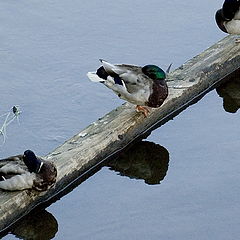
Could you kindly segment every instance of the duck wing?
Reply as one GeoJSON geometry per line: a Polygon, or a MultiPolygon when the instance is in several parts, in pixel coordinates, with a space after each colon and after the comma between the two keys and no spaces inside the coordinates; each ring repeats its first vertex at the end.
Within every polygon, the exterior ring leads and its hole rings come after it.
{"type": "Polygon", "coordinates": [[[118,82],[120,82],[121,80],[123,86],[124,84],[126,88],[129,93],[135,93],[137,92],[148,85],[153,81],[145,75],[144,75],[142,71],[142,67],[131,65],[124,64],[118,65],[114,65],[103,60],[101,60],[104,70],[110,75],[115,77],[118,81],[117,83],[115,79],[115,84],[122,84],[118,82]]]}
{"type": "Polygon", "coordinates": [[[25,172],[27,173],[12,176],[11,178],[0,181],[0,188],[4,190],[10,191],[14,191],[27,189],[31,189],[33,186],[34,179],[36,179],[36,175],[35,173],[25,172]]]}
{"type": "Polygon", "coordinates": [[[27,169],[27,168],[23,161],[23,155],[15,155],[17,156],[13,156],[3,159],[0,160],[0,173],[5,174],[20,174],[28,170],[27,169]]]}
{"type": "Polygon", "coordinates": [[[23,161],[23,155],[15,155],[17,156],[13,156],[3,159],[0,160],[0,188],[4,190],[11,191],[21,190],[26,189],[32,188],[33,183],[33,179],[36,177],[35,174],[32,174],[27,171],[27,168],[23,161]]]}
{"type": "Polygon", "coordinates": [[[90,71],[87,75],[91,81],[100,82],[112,90],[122,99],[137,105],[143,105],[147,102],[151,92],[151,88],[153,81],[149,78],[142,72],[142,68],[138,66],[123,64],[119,65],[115,65],[108,62],[104,60],[100,60],[102,65],[95,73],[90,71]]]}

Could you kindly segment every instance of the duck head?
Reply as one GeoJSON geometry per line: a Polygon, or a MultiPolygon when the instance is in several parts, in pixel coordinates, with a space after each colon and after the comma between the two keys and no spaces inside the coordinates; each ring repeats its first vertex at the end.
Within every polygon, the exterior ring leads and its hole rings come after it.
{"type": "Polygon", "coordinates": [[[42,163],[36,156],[33,151],[29,150],[24,151],[23,160],[29,171],[30,172],[39,173],[42,163]]]}
{"type": "Polygon", "coordinates": [[[142,72],[150,78],[154,80],[164,80],[166,78],[166,74],[165,73],[162,69],[155,65],[147,65],[142,68],[142,72]]]}

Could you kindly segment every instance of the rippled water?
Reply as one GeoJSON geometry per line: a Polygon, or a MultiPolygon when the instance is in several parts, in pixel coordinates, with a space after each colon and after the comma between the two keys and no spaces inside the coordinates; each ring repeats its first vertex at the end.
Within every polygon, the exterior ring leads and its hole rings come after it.
{"type": "MultiPolygon", "coordinates": [[[[2,87],[0,113],[5,113],[14,105],[21,106],[20,126],[17,121],[8,126],[6,143],[0,148],[2,157],[19,153],[28,148],[35,150],[39,154],[44,155],[50,151],[90,123],[123,102],[102,86],[88,81],[85,75],[87,71],[94,70],[99,65],[98,58],[103,58],[115,63],[132,63],[140,65],[151,63],[159,65],[165,69],[172,61],[175,68],[225,36],[217,28],[214,21],[214,11],[221,6],[222,1],[177,1],[137,0],[112,2],[107,0],[102,3],[96,0],[86,1],[28,1],[0,1],[1,18],[0,73],[2,87]]],[[[4,239],[28,238],[29,234],[48,233],[38,239],[48,239],[53,236],[57,239],[209,239],[236,239],[239,235],[239,155],[239,113],[230,113],[224,110],[222,104],[223,99],[213,90],[197,104],[190,107],[174,119],[152,133],[147,140],[151,143],[144,143],[112,162],[81,184],[70,193],[40,213],[39,218],[25,220],[25,224],[13,230],[4,239]],[[145,160],[137,161],[139,152],[154,152],[153,147],[163,157],[152,161],[145,160]]],[[[225,109],[232,105],[225,96],[225,109]]],[[[218,90],[219,95],[226,96],[226,90],[218,90]]],[[[236,111],[236,106],[230,108],[232,112],[236,111]]],[[[230,88],[235,88],[238,83],[234,83],[230,88]]]]}

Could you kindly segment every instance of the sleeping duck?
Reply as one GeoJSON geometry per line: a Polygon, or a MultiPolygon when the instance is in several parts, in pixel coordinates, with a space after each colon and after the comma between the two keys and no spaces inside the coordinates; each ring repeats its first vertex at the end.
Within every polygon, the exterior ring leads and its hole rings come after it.
{"type": "Polygon", "coordinates": [[[6,159],[0,160],[0,188],[4,190],[12,191],[28,189],[34,189],[38,191],[45,191],[53,186],[56,181],[57,171],[56,166],[52,162],[46,161],[37,156],[30,150],[26,150],[23,155],[19,155],[10,157],[6,159]]]}
{"type": "MultiPolygon", "coordinates": [[[[121,65],[115,65],[103,60],[99,60],[103,65],[95,72],[91,72],[87,73],[88,78],[94,82],[98,82],[102,83],[106,86],[114,91],[120,98],[129,102],[136,105],[136,110],[142,112],[146,116],[148,115],[149,111],[147,107],[156,108],[161,106],[168,95],[168,89],[167,85],[165,81],[166,75],[162,69],[155,65],[147,65],[143,67],[136,66],[123,64],[121,65]]],[[[169,73],[170,66],[167,71],[169,73]]]]}
{"type": "MultiPolygon", "coordinates": [[[[235,34],[240,35],[240,0],[225,0],[225,2],[223,4],[222,8],[217,11],[215,17],[218,27],[224,32],[225,32],[229,34],[235,34]]],[[[238,39],[237,38],[236,43],[240,43],[240,39],[238,39]]]]}

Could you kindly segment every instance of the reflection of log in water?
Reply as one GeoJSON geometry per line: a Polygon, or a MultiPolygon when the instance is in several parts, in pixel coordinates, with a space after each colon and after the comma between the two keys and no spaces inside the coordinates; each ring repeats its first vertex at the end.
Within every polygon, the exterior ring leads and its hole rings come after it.
{"type": "Polygon", "coordinates": [[[11,230],[11,233],[15,235],[17,237],[21,239],[30,240],[46,240],[51,239],[54,237],[58,230],[58,225],[57,221],[52,214],[48,212],[45,210],[38,212],[33,212],[23,218],[11,230]]]}
{"type": "Polygon", "coordinates": [[[140,179],[144,179],[147,184],[159,184],[161,180],[163,180],[166,175],[168,168],[169,158],[169,154],[167,150],[163,147],[157,144],[151,142],[143,141],[137,143],[132,147],[128,150],[120,155],[118,159],[111,161],[106,165],[110,167],[110,169],[119,172],[123,176],[128,176],[129,178],[140,179]]]}
{"type": "Polygon", "coordinates": [[[227,81],[218,87],[216,90],[219,96],[223,98],[223,106],[226,112],[235,113],[240,107],[240,69],[239,69],[228,77],[228,81],[227,81]]]}

